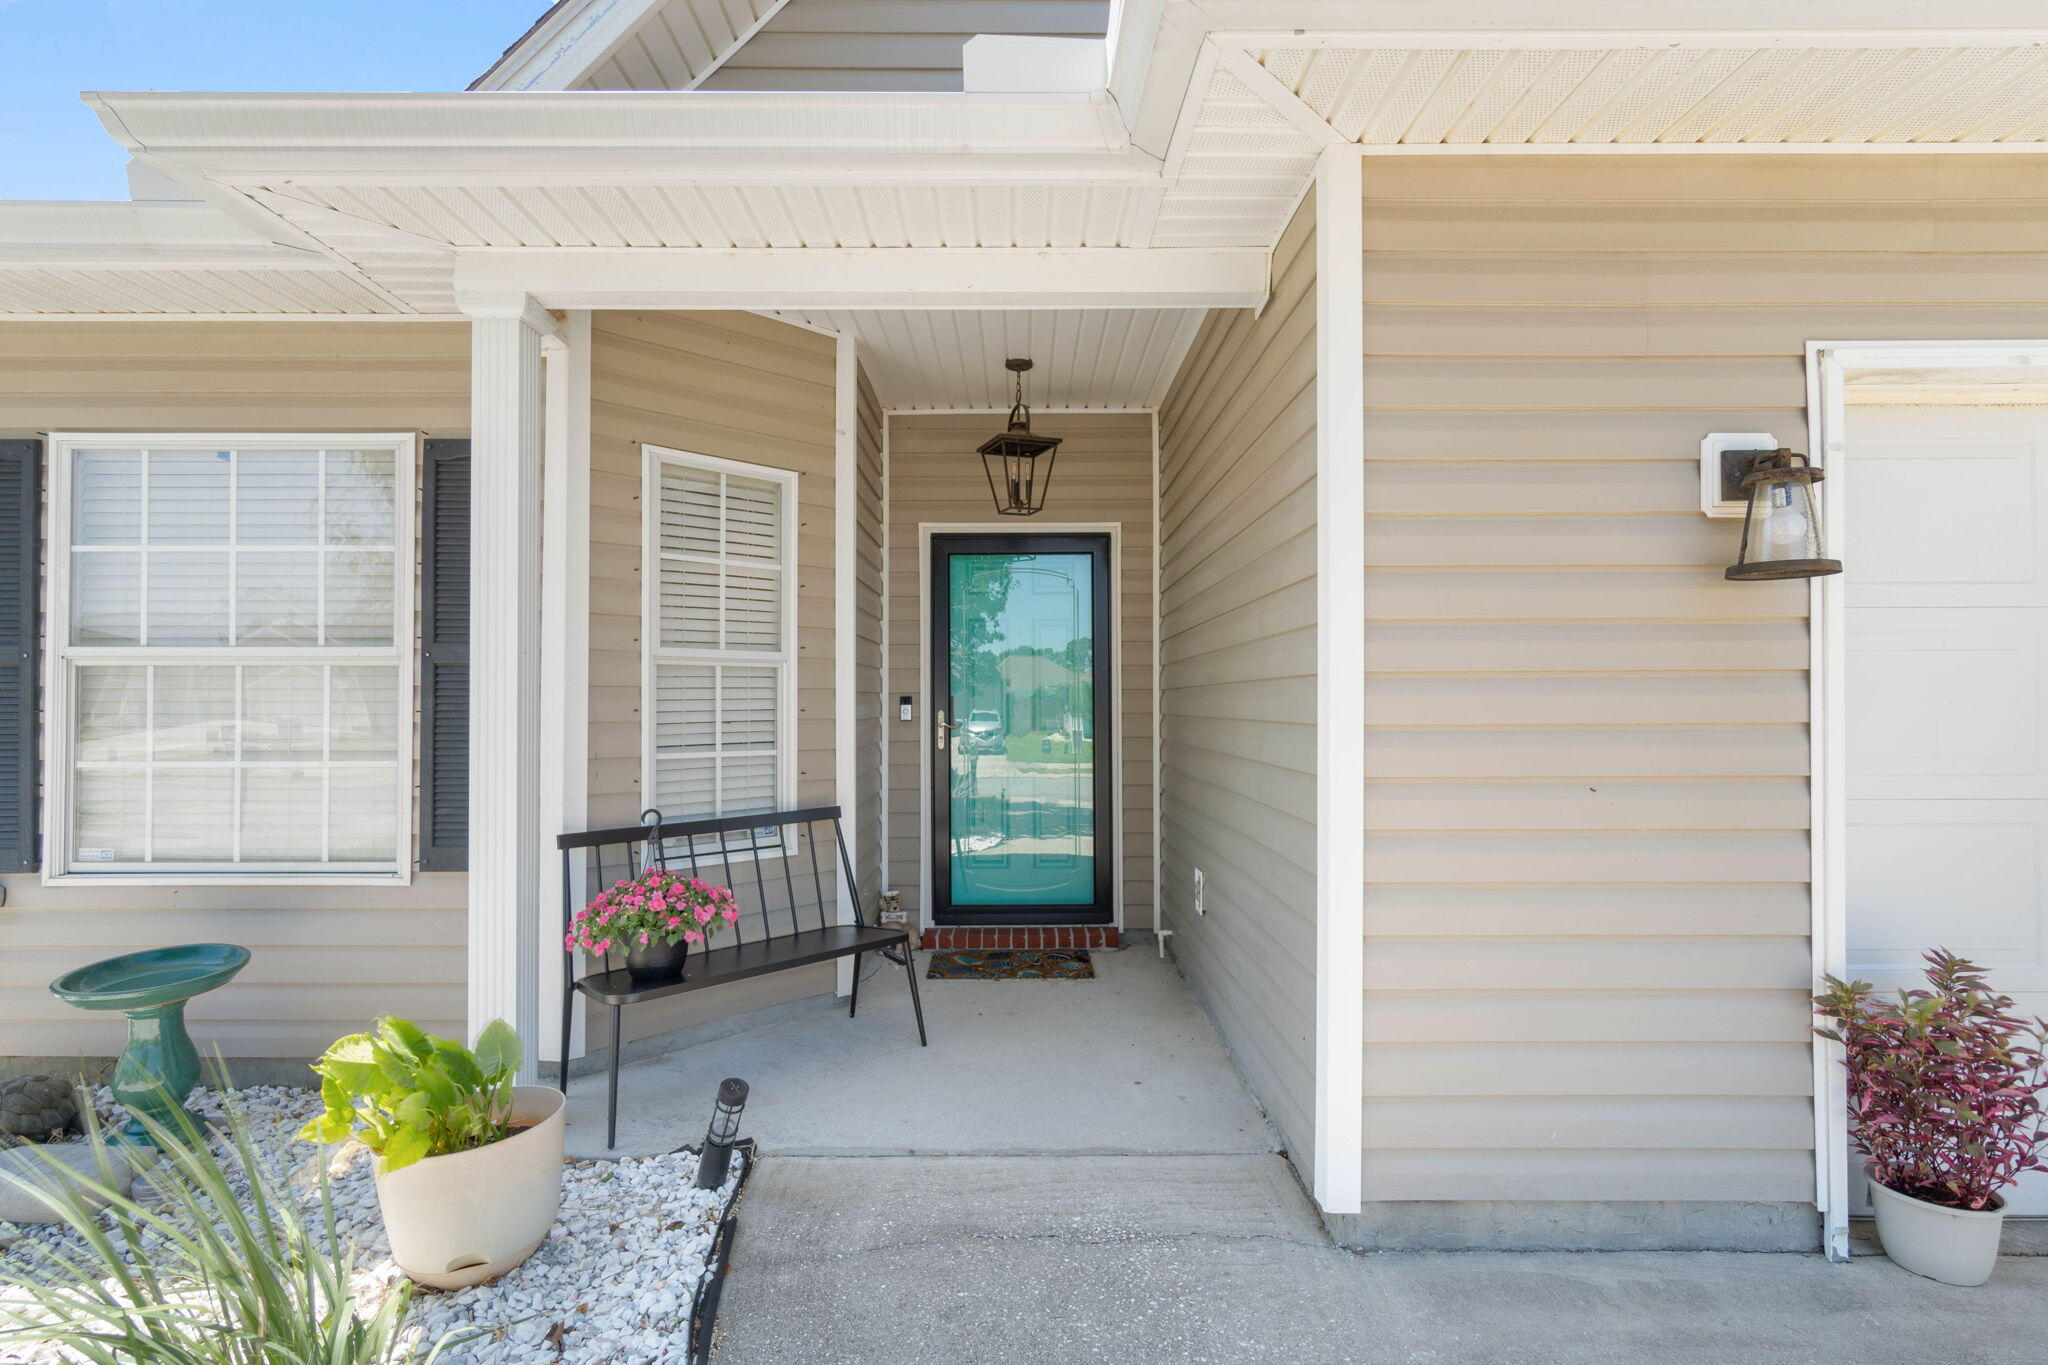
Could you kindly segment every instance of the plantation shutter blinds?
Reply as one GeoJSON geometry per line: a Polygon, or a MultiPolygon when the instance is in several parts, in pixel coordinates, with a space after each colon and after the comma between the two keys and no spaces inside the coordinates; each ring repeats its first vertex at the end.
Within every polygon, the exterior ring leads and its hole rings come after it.
{"type": "Polygon", "coordinates": [[[420,817],[420,865],[423,870],[466,870],[468,825],[470,514],[471,473],[470,442],[465,439],[431,439],[426,442],[423,491],[420,817]]]}
{"type": "Polygon", "coordinates": [[[42,442],[30,439],[0,439],[0,497],[6,498],[6,510],[0,512],[0,871],[34,871],[39,865],[38,805],[39,545],[42,442]]]}
{"type": "Polygon", "coordinates": [[[793,486],[784,477],[762,477],[663,454],[652,462],[656,541],[649,636],[654,645],[651,675],[652,754],[649,801],[671,819],[772,811],[782,804],[782,778],[791,728],[787,712],[793,596],[789,561],[793,486]]]}

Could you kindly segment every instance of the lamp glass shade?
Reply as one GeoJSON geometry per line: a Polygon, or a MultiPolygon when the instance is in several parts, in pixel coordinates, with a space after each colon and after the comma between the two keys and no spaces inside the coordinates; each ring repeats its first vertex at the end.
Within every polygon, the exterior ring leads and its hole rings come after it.
{"type": "Polygon", "coordinates": [[[1742,482],[1747,502],[1741,548],[1737,563],[1725,569],[1725,578],[1738,581],[1820,577],[1842,572],[1841,562],[1828,558],[1815,486],[1824,479],[1823,473],[1807,464],[1805,456],[1788,450],[1756,453],[1742,482]]]}
{"type": "Polygon", "coordinates": [[[1043,510],[1046,494],[1049,489],[1056,450],[1062,438],[1036,435],[1028,429],[1028,415],[1022,424],[1013,419],[1009,430],[984,442],[977,452],[982,457],[997,511],[1000,515],[1031,516],[1043,510]]]}

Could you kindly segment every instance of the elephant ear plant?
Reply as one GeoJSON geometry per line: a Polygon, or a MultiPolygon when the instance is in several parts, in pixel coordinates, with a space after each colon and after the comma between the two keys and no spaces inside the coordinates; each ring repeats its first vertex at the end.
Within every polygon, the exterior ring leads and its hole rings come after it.
{"type": "Polygon", "coordinates": [[[521,1059],[520,1039],[501,1019],[484,1028],[473,1051],[456,1040],[430,1035],[405,1019],[384,1017],[371,1032],[340,1038],[313,1066],[320,1077],[325,1113],[305,1126],[298,1136],[307,1141],[334,1142],[355,1134],[379,1157],[386,1174],[421,1160],[479,1148],[510,1136],[508,1121],[513,1105],[513,1078],[521,1059]]]}
{"type": "Polygon", "coordinates": [[[1998,1207],[1999,1193],[2028,1171],[2048,1170],[2042,1151],[2048,1135],[2040,1094],[2048,1084],[2043,1055],[2048,1024],[2015,1013],[2013,1000],[1991,990],[1981,969],[1952,953],[1939,949],[1926,953],[1928,989],[1901,991],[1895,1000],[1879,997],[1871,984],[1826,977],[1827,990],[1815,997],[1815,1013],[1832,1024],[1815,1032],[1843,1045],[1855,1144],[1869,1159],[1870,1178],[1893,1192],[1946,1208],[1976,1212],[1998,1207]]]}

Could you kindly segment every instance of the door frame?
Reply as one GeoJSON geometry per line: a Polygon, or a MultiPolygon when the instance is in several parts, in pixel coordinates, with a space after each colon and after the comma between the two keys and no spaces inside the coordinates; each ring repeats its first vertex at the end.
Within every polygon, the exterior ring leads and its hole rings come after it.
{"type": "Polygon", "coordinates": [[[933,624],[931,617],[932,585],[932,539],[943,535],[1105,535],[1109,538],[1110,618],[1110,788],[1114,799],[1110,819],[1112,926],[1121,932],[1125,916],[1123,777],[1124,753],[1123,526],[1114,522],[1042,522],[1023,530],[991,520],[974,522],[922,522],[918,524],[918,636],[919,664],[914,695],[918,722],[919,786],[918,809],[918,930],[937,927],[933,919],[933,771],[929,727],[932,722],[933,624]]]}
{"type": "MultiPolygon", "coordinates": [[[[1809,665],[1811,916],[1813,987],[1819,989],[1823,974],[1841,975],[1846,969],[1847,895],[1846,806],[1846,586],[1842,574],[1811,580],[1809,665]]],[[[1827,474],[1824,527],[1834,556],[1849,563],[1854,553],[1853,530],[1844,517],[1841,490],[1853,476],[1846,435],[1846,380],[1852,370],[1891,367],[1961,367],[1992,362],[2048,366],[2048,339],[1984,340],[1809,341],[1806,348],[1807,448],[1827,474]]],[[[1847,1262],[1850,1196],[1846,1074],[1840,1064],[1841,1046],[1813,1038],[1816,1203],[1823,1220],[1823,1249],[1830,1260],[1847,1262]]]]}

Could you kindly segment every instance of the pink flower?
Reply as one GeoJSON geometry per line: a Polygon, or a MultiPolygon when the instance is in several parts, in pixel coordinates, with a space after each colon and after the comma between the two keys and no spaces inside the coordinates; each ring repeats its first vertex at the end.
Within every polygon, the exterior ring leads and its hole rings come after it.
{"type": "Polygon", "coordinates": [[[600,952],[609,953],[612,949],[612,944],[611,940],[607,939],[596,944],[594,950],[600,952]]]}
{"type": "Polygon", "coordinates": [[[667,927],[673,929],[682,927],[684,921],[679,917],[670,917],[667,921],[667,927]]]}
{"type": "Polygon", "coordinates": [[[706,923],[712,918],[713,910],[707,905],[701,905],[694,910],[695,917],[700,924],[706,923]]]}
{"type": "Polygon", "coordinates": [[[683,937],[686,942],[694,943],[703,941],[703,935],[699,932],[695,930],[689,930],[684,933],[683,937]]]}
{"type": "Polygon", "coordinates": [[[738,917],[738,913],[736,909],[728,907],[722,911],[724,919],[729,923],[735,923],[738,917]]]}
{"type": "Polygon", "coordinates": [[[650,943],[650,935],[646,932],[642,932],[639,937],[639,941],[642,945],[646,945],[650,943]]]}

